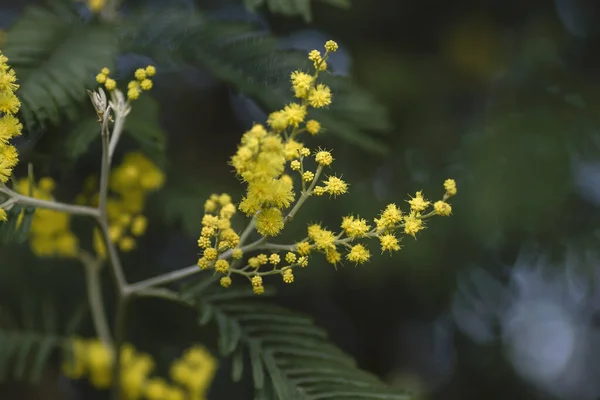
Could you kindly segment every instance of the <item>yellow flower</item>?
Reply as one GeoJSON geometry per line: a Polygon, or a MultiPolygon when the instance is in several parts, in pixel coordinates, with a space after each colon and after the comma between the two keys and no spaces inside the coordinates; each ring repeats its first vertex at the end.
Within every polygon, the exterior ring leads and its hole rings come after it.
{"type": "Polygon", "coordinates": [[[7,114],[0,118],[0,145],[6,145],[10,139],[21,135],[22,125],[16,117],[7,114]]]}
{"type": "Polygon", "coordinates": [[[10,91],[0,91],[0,112],[7,114],[15,114],[20,110],[21,103],[14,93],[10,91]]]}
{"type": "Polygon", "coordinates": [[[395,235],[391,234],[384,234],[379,236],[382,252],[385,251],[397,251],[401,249],[401,247],[398,240],[395,235]]]}
{"type": "Polygon", "coordinates": [[[311,250],[311,246],[309,242],[299,242],[301,243],[297,243],[296,248],[297,252],[301,255],[307,255],[309,254],[311,250]]]}
{"type": "Polygon", "coordinates": [[[232,283],[232,279],[229,276],[225,276],[220,279],[220,285],[225,288],[226,288],[230,287],[232,283]]]}
{"type": "Polygon", "coordinates": [[[315,156],[315,160],[319,165],[324,166],[329,166],[334,160],[330,152],[328,151],[318,151],[315,156]]]}
{"type": "Polygon", "coordinates": [[[306,130],[313,136],[318,134],[321,130],[321,125],[318,121],[314,120],[310,120],[306,122],[306,130]]]}
{"type": "Polygon", "coordinates": [[[404,222],[405,226],[404,231],[406,234],[411,235],[415,237],[416,233],[425,228],[423,220],[419,218],[417,214],[412,211],[408,216],[404,217],[404,222]]]}
{"type": "Polygon", "coordinates": [[[349,237],[353,237],[357,238],[360,237],[364,237],[370,229],[370,227],[365,219],[353,217],[354,216],[348,216],[343,218],[341,226],[349,237]]]}
{"type": "Polygon", "coordinates": [[[144,215],[139,215],[134,218],[132,223],[131,226],[131,230],[132,234],[136,236],[140,236],[144,234],[146,230],[147,226],[147,219],[144,215]]]}
{"type": "Polygon", "coordinates": [[[109,68],[105,67],[104,67],[101,69],[101,73],[107,75],[111,74],[110,73],[110,72],[109,68]]]}
{"type": "Polygon", "coordinates": [[[7,221],[7,215],[6,211],[2,208],[0,208],[0,221],[5,222],[7,221]]]}
{"type": "Polygon", "coordinates": [[[222,259],[215,262],[215,271],[223,274],[227,272],[229,268],[229,264],[227,260],[222,259]]]}
{"type": "Polygon", "coordinates": [[[281,260],[279,255],[275,253],[274,253],[269,256],[269,263],[273,264],[271,265],[276,265],[280,263],[281,260]]]}
{"type": "Polygon", "coordinates": [[[156,73],[156,68],[152,65],[148,65],[145,71],[147,76],[151,77],[155,75],[156,73]]]}
{"type": "Polygon", "coordinates": [[[305,171],[302,175],[302,180],[305,182],[311,182],[315,176],[313,172],[309,171],[305,171]]]}
{"type": "Polygon", "coordinates": [[[358,245],[354,245],[346,256],[348,260],[357,264],[361,264],[367,262],[370,257],[370,251],[360,244],[356,244],[358,245]]]}
{"type": "Polygon", "coordinates": [[[456,195],[457,191],[456,182],[452,179],[447,179],[444,183],[444,187],[446,191],[447,196],[450,197],[456,195]]]}
{"type": "Polygon", "coordinates": [[[100,84],[101,84],[105,83],[107,79],[107,75],[102,73],[100,73],[96,75],[96,82],[100,84]]]}
{"type": "Polygon", "coordinates": [[[105,82],[104,83],[106,89],[110,91],[113,91],[116,87],[116,82],[115,80],[111,78],[107,78],[105,82]]]}
{"type": "Polygon", "coordinates": [[[286,112],[282,110],[283,111],[277,111],[270,114],[267,120],[267,123],[274,131],[279,132],[284,130],[288,127],[289,123],[286,112]]]}
{"type": "Polygon", "coordinates": [[[322,59],[321,53],[317,50],[316,49],[310,51],[308,57],[310,61],[316,62],[320,62],[322,59]]]}
{"type": "Polygon", "coordinates": [[[331,92],[329,87],[322,84],[318,84],[315,88],[311,90],[308,96],[308,102],[312,107],[317,108],[321,108],[329,106],[331,103],[331,92]]]}
{"type": "MultiPolygon", "coordinates": [[[[322,250],[331,249],[335,249],[335,235],[332,231],[325,229],[320,226],[315,224],[308,227],[308,237],[313,240],[317,249],[322,250]]],[[[305,255],[306,253],[300,248],[300,244],[298,244],[298,253],[305,255]]]]}
{"type": "Polygon", "coordinates": [[[285,117],[287,120],[288,125],[294,127],[298,127],[300,123],[304,121],[307,111],[305,107],[299,104],[295,103],[291,103],[284,108],[285,117]]]}
{"type": "Polygon", "coordinates": [[[151,89],[153,86],[153,82],[149,79],[145,79],[140,82],[140,86],[143,90],[147,91],[151,89]]]}
{"type": "Polygon", "coordinates": [[[148,400],[164,400],[168,390],[168,385],[163,379],[159,378],[154,378],[149,380],[146,384],[145,395],[148,400]]]}
{"type": "Polygon", "coordinates": [[[243,251],[239,248],[235,248],[237,249],[233,249],[232,254],[232,258],[236,260],[238,260],[242,258],[243,256],[243,251]]]}
{"type": "Polygon", "coordinates": [[[303,72],[298,71],[294,71],[291,75],[291,80],[293,89],[295,93],[295,97],[302,98],[306,98],[311,87],[313,82],[313,77],[310,75],[303,72]]]}
{"type": "Polygon", "coordinates": [[[259,233],[263,236],[276,236],[282,230],[284,226],[283,217],[281,211],[277,208],[269,208],[261,211],[258,215],[256,219],[256,228],[259,233]]]}
{"type": "Polygon", "coordinates": [[[216,249],[212,248],[208,248],[204,250],[203,254],[204,258],[210,261],[216,260],[218,253],[216,249]]]}
{"type": "Polygon", "coordinates": [[[87,362],[89,370],[91,384],[100,389],[104,389],[110,387],[112,375],[112,367],[113,357],[111,351],[104,344],[97,340],[93,340],[87,344],[87,362]]]}
{"type": "Polygon", "coordinates": [[[327,180],[323,182],[325,186],[324,187],[326,192],[335,197],[339,195],[347,193],[348,186],[346,182],[339,178],[334,176],[330,176],[327,180]]]}
{"type": "Polygon", "coordinates": [[[262,277],[258,275],[256,275],[251,278],[251,282],[253,286],[262,286],[263,282],[262,277]]]}
{"type": "Polygon", "coordinates": [[[290,268],[283,270],[282,275],[283,281],[288,284],[293,283],[294,281],[294,276],[291,268],[290,268]]]}
{"type": "Polygon", "coordinates": [[[434,209],[437,214],[441,216],[448,216],[451,214],[452,210],[451,205],[441,200],[434,203],[434,209]]]}
{"type": "Polygon", "coordinates": [[[421,212],[425,210],[430,204],[430,201],[426,200],[423,196],[421,191],[418,191],[415,196],[415,197],[407,201],[410,205],[411,206],[411,210],[417,212],[421,212]]]}
{"type": "Polygon", "coordinates": [[[335,249],[334,249],[329,248],[325,250],[326,261],[334,265],[341,261],[341,254],[335,249]]]}
{"type": "Polygon", "coordinates": [[[135,249],[136,245],[135,239],[133,237],[129,236],[124,236],[126,237],[121,238],[119,242],[119,248],[124,252],[129,252],[135,249]]]}
{"type": "Polygon", "coordinates": [[[381,215],[380,219],[375,219],[375,223],[377,224],[377,229],[381,231],[381,230],[390,229],[394,228],[396,224],[400,223],[402,219],[402,212],[395,204],[391,203],[384,210],[381,215]]]}
{"type": "Polygon", "coordinates": [[[291,252],[287,252],[285,258],[285,260],[286,262],[291,264],[295,262],[297,257],[295,253],[291,252]]]}
{"type": "Polygon", "coordinates": [[[325,44],[325,49],[329,52],[336,52],[338,48],[338,44],[334,41],[332,40],[328,40],[325,44]]]}
{"type": "Polygon", "coordinates": [[[134,73],[135,78],[139,81],[143,81],[147,77],[146,70],[142,68],[138,68],[134,73]]]}

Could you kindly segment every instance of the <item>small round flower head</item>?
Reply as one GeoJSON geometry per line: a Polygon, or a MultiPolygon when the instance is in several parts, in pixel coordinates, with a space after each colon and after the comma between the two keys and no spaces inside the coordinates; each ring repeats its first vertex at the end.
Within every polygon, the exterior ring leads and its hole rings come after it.
{"type": "Polygon", "coordinates": [[[256,255],[256,258],[258,261],[260,265],[264,265],[268,263],[269,261],[269,259],[267,255],[263,253],[256,255]]]}
{"type": "Polygon", "coordinates": [[[318,134],[321,130],[321,125],[318,121],[314,120],[310,120],[306,122],[306,130],[313,136],[318,134]]]}
{"type": "Polygon", "coordinates": [[[370,251],[361,244],[356,244],[358,245],[354,245],[346,256],[348,260],[357,264],[362,264],[368,261],[370,257],[370,251]]]}
{"type": "Polygon", "coordinates": [[[131,251],[136,248],[136,244],[135,239],[129,236],[124,236],[126,237],[121,238],[119,242],[119,247],[123,252],[127,252],[131,251]]]}
{"type": "Polygon", "coordinates": [[[309,254],[311,250],[311,246],[309,242],[301,242],[296,245],[297,246],[296,248],[297,252],[301,255],[307,255],[309,254]]]}
{"type": "Polygon", "coordinates": [[[402,211],[394,204],[392,203],[387,206],[382,213],[380,218],[375,220],[378,230],[383,230],[387,229],[394,228],[396,224],[400,223],[402,219],[402,211]]]}
{"type": "Polygon", "coordinates": [[[258,275],[256,275],[251,278],[251,282],[253,286],[262,286],[263,282],[262,277],[258,275]]]}
{"type": "Polygon", "coordinates": [[[216,249],[212,248],[208,248],[204,250],[203,254],[205,259],[212,261],[216,260],[218,253],[216,249]]]}
{"type": "Polygon", "coordinates": [[[331,40],[328,40],[325,44],[325,49],[329,52],[336,52],[338,49],[338,45],[335,41],[331,40]]]}
{"type": "Polygon", "coordinates": [[[416,233],[425,228],[423,220],[419,218],[415,213],[411,212],[408,216],[404,217],[404,225],[405,223],[404,232],[407,234],[416,237],[416,233]]]}
{"type": "Polygon", "coordinates": [[[264,293],[264,288],[261,284],[261,286],[253,286],[253,290],[254,294],[259,295],[265,294],[264,293]]]}
{"type": "Polygon", "coordinates": [[[289,126],[298,127],[300,123],[304,121],[307,113],[306,107],[296,103],[291,103],[285,107],[283,111],[286,119],[289,126]]]}
{"type": "Polygon", "coordinates": [[[287,254],[286,252],[285,260],[286,262],[291,264],[295,262],[297,258],[296,254],[292,252],[288,252],[287,254]]]}
{"type": "Polygon", "coordinates": [[[288,284],[293,283],[294,281],[294,276],[291,268],[290,268],[283,270],[282,275],[283,281],[288,284]]]}
{"type": "Polygon", "coordinates": [[[303,256],[299,258],[297,262],[298,265],[304,268],[304,267],[308,266],[308,258],[307,256],[303,256]]]}
{"type": "Polygon", "coordinates": [[[451,205],[441,200],[434,203],[434,210],[438,215],[443,216],[448,216],[451,214],[452,210],[451,205]]]}
{"type": "Polygon", "coordinates": [[[147,91],[151,89],[153,86],[153,82],[149,79],[145,79],[140,82],[140,86],[143,90],[147,91]]]}
{"type": "Polygon", "coordinates": [[[321,61],[322,59],[321,52],[315,49],[313,50],[311,50],[308,55],[308,59],[314,63],[317,63],[321,61]]]}
{"type": "Polygon", "coordinates": [[[310,171],[305,171],[302,175],[302,180],[305,182],[310,182],[312,181],[314,177],[314,173],[310,171]]]}
{"type": "Polygon", "coordinates": [[[396,236],[388,233],[389,234],[384,234],[380,236],[379,236],[382,252],[387,251],[391,252],[393,251],[397,251],[401,249],[401,247],[398,240],[396,236]]]}
{"type": "Polygon", "coordinates": [[[310,154],[311,153],[309,148],[305,147],[302,147],[299,151],[300,156],[304,157],[308,157],[310,154]]]}
{"type": "Polygon", "coordinates": [[[280,210],[276,208],[270,208],[261,211],[258,215],[256,219],[256,228],[259,233],[263,236],[276,236],[283,229],[284,225],[283,218],[282,214],[280,210]]]}
{"type": "Polygon", "coordinates": [[[238,260],[242,258],[243,256],[243,251],[239,248],[237,248],[232,250],[232,258],[236,260],[238,260]]]}
{"type": "Polygon", "coordinates": [[[290,164],[290,168],[293,170],[298,171],[301,169],[301,163],[297,160],[292,160],[290,164]]]}
{"type": "Polygon", "coordinates": [[[0,208],[0,221],[5,222],[7,221],[7,215],[6,211],[2,208],[0,208]]]}
{"type": "Polygon", "coordinates": [[[101,73],[105,75],[109,75],[110,73],[110,72],[109,68],[105,67],[101,69],[101,73]]]}
{"type": "Polygon", "coordinates": [[[321,108],[326,107],[330,105],[332,100],[331,99],[332,97],[330,88],[327,86],[322,84],[318,84],[314,89],[312,89],[308,95],[308,102],[312,107],[317,108],[321,108]]]}
{"type": "Polygon", "coordinates": [[[367,223],[365,219],[355,217],[351,216],[348,216],[343,218],[341,226],[349,237],[353,237],[357,238],[360,237],[364,237],[370,229],[370,227],[367,223]]]}
{"type": "Polygon", "coordinates": [[[310,75],[303,72],[297,71],[293,71],[291,77],[292,87],[297,98],[306,98],[312,85],[313,81],[313,77],[310,75]]]}
{"type": "Polygon", "coordinates": [[[107,79],[107,75],[103,73],[100,73],[96,75],[96,82],[100,84],[101,84],[105,83],[107,79]]]}
{"type": "Polygon", "coordinates": [[[113,91],[116,87],[116,82],[115,80],[111,78],[107,78],[104,83],[106,89],[110,91],[113,91]]]}
{"type": "Polygon", "coordinates": [[[411,206],[411,210],[417,212],[421,212],[425,210],[430,204],[430,201],[426,200],[423,196],[421,191],[418,191],[414,197],[407,201],[410,205],[411,206]]]}
{"type": "Polygon", "coordinates": [[[334,265],[341,261],[341,253],[340,253],[335,249],[326,249],[325,254],[327,263],[328,262],[334,265]]]}
{"type": "Polygon", "coordinates": [[[210,261],[205,258],[206,257],[202,257],[198,260],[197,264],[200,268],[200,269],[204,270],[208,268],[210,265],[210,261]]]}
{"type": "Polygon", "coordinates": [[[275,253],[274,253],[269,256],[269,263],[273,264],[271,265],[276,265],[280,263],[281,260],[279,255],[275,253]]]}
{"type": "Polygon", "coordinates": [[[156,73],[156,68],[152,65],[148,65],[145,70],[147,76],[150,77],[154,76],[156,73]]]}
{"type": "Polygon", "coordinates": [[[147,76],[145,69],[141,68],[138,68],[134,73],[135,78],[139,81],[143,81],[147,76]]]}
{"type": "Polygon", "coordinates": [[[232,283],[232,279],[229,276],[225,276],[220,279],[220,285],[225,288],[226,288],[230,287],[232,283]]]}
{"type": "Polygon", "coordinates": [[[329,166],[334,160],[330,152],[321,150],[317,152],[315,156],[315,160],[319,165],[324,166],[329,166]]]}
{"type": "Polygon", "coordinates": [[[227,260],[222,259],[217,261],[216,262],[214,267],[216,272],[222,273],[226,273],[227,272],[229,268],[229,264],[227,260]]]}
{"type": "Polygon", "coordinates": [[[444,187],[446,191],[447,196],[450,197],[456,195],[457,191],[456,183],[454,179],[447,179],[444,183],[444,187]]]}
{"type": "Polygon", "coordinates": [[[324,183],[325,191],[334,197],[340,195],[347,193],[348,187],[347,183],[343,181],[343,180],[339,178],[334,176],[330,176],[327,180],[322,183],[324,183]]]}

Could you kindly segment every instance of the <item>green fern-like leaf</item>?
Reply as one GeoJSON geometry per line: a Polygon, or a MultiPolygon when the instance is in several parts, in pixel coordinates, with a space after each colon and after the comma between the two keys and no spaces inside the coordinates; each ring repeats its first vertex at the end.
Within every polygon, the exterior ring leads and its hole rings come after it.
{"type": "Polygon", "coordinates": [[[84,88],[93,86],[95,73],[103,66],[112,66],[117,50],[117,42],[115,32],[110,26],[84,23],[70,8],[58,2],[53,8],[29,7],[8,32],[6,44],[2,51],[9,59],[9,63],[15,70],[21,86],[18,95],[24,105],[21,110],[25,124],[30,127],[37,124],[44,126],[48,121],[56,125],[64,114],[73,119],[77,114],[76,105],[87,98],[84,88]]]}
{"type": "Polygon", "coordinates": [[[26,381],[33,384],[37,383],[40,379],[45,368],[48,364],[53,353],[64,346],[66,342],[65,338],[51,334],[29,331],[0,330],[0,384],[10,378],[19,381],[26,381]]]}
{"type": "MultiPolygon", "coordinates": [[[[306,54],[296,51],[282,50],[274,36],[259,31],[250,24],[214,21],[208,21],[199,14],[174,10],[160,15],[144,15],[123,35],[128,38],[127,48],[138,53],[145,53],[164,62],[179,62],[204,68],[220,79],[258,101],[266,110],[275,111],[293,100],[289,79],[290,73],[297,69],[309,70],[306,54]]],[[[374,137],[373,133],[385,133],[390,125],[386,110],[365,92],[356,87],[349,79],[336,77],[325,77],[326,82],[331,85],[334,97],[333,102],[329,109],[311,111],[328,133],[336,135],[342,139],[372,152],[383,153],[387,151],[381,140],[374,137]]]]}
{"type": "Polygon", "coordinates": [[[328,399],[363,400],[367,399],[406,400],[412,397],[389,388],[373,375],[358,369],[353,359],[327,340],[326,333],[315,326],[310,318],[256,299],[251,290],[240,290],[206,289],[206,285],[198,283],[183,290],[182,297],[189,300],[196,298],[199,311],[199,323],[215,321],[219,332],[219,348],[222,355],[232,357],[232,379],[240,380],[244,372],[244,352],[249,356],[252,377],[257,393],[257,399],[304,400],[328,399]]]}

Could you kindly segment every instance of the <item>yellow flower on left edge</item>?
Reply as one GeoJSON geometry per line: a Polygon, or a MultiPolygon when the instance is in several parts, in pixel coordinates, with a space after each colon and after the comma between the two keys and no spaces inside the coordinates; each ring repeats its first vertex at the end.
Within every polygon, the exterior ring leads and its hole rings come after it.
{"type": "MultiPolygon", "coordinates": [[[[15,147],[8,143],[11,139],[21,134],[22,126],[15,115],[19,110],[21,104],[15,93],[19,86],[16,82],[16,76],[14,71],[7,64],[8,59],[0,51],[0,184],[6,183],[12,174],[13,169],[18,162],[18,153],[15,147]]],[[[0,221],[6,221],[6,211],[0,208],[0,221]]]]}

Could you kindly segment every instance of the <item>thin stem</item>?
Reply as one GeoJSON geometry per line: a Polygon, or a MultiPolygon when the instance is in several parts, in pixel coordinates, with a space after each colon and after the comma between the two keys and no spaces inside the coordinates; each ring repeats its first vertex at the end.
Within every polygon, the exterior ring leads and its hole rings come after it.
{"type": "Polygon", "coordinates": [[[253,231],[255,227],[256,221],[256,216],[253,216],[251,220],[248,224],[247,226],[240,236],[240,244],[246,243],[245,242],[249,236],[253,231]]]}
{"type": "Polygon", "coordinates": [[[121,352],[120,350],[124,343],[126,338],[127,316],[127,310],[131,298],[131,294],[123,294],[119,299],[115,321],[115,325],[114,329],[115,333],[115,354],[112,372],[112,380],[113,384],[112,393],[113,400],[119,400],[121,392],[121,378],[121,352]]]}
{"type": "Polygon", "coordinates": [[[74,205],[52,201],[48,201],[22,195],[2,185],[0,188],[0,193],[7,195],[19,204],[40,208],[55,210],[75,215],[89,216],[95,218],[99,218],[99,211],[95,208],[84,206],[74,205]]]}
{"type": "Polygon", "coordinates": [[[292,209],[284,219],[284,224],[292,220],[302,206],[310,196],[323,170],[323,166],[319,166],[316,171],[312,182],[308,189],[308,190],[302,192],[301,196],[296,203],[292,209]]]}
{"type": "Polygon", "coordinates": [[[81,251],[79,256],[80,260],[85,267],[86,275],[86,283],[89,307],[90,307],[92,318],[96,332],[101,341],[108,347],[112,347],[113,343],[106,315],[100,281],[101,263],[85,251],[81,251]]]}
{"type": "Polygon", "coordinates": [[[110,106],[105,113],[101,134],[102,145],[101,168],[99,195],[99,204],[100,216],[102,219],[106,219],[107,213],[107,203],[109,182],[110,168],[111,164],[109,154],[109,129],[108,124],[110,113],[110,106]]]}
{"type": "Polygon", "coordinates": [[[113,156],[119,141],[124,128],[125,118],[117,113],[112,133],[110,139],[108,155],[109,160],[112,161],[113,156]]]}

